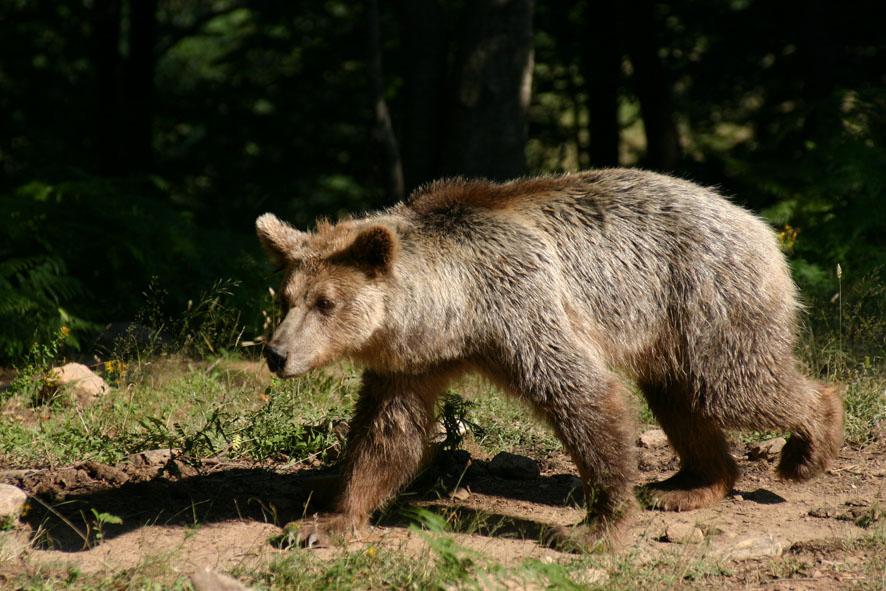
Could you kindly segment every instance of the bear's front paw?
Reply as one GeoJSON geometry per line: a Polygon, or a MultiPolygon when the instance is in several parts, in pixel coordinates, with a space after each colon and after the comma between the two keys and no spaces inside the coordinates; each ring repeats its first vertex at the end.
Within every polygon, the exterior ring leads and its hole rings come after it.
{"type": "Polygon", "coordinates": [[[302,520],[290,522],[283,526],[281,534],[272,539],[272,543],[280,548],[287,549],[295,547],[314,548],[328,547],[336,543],[343,543],[354,537],[358,528],[356,520],[340,514],[330,514],[328,515],[316,515],[302,520]]]}

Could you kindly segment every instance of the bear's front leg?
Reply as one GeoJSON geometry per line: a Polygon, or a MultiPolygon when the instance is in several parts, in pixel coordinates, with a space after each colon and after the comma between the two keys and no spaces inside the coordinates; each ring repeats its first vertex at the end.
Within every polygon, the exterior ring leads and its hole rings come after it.
{"type": "Polygon", "coordinates": [[[367,525],[370,513],[390,499],[404,486],[408,484],[421,465],[430,428],[433,423],[435,403],[448,381],[446,374],[439,372],[422,376],[384,375],[366,371],[354,416],[350,425],[349,438],[343,463],[339,494],[334,513],[316,516],[291,526],[297,529],[297,539],[304,546],[323,546],[338,538],[347,539],[367,525]]]}

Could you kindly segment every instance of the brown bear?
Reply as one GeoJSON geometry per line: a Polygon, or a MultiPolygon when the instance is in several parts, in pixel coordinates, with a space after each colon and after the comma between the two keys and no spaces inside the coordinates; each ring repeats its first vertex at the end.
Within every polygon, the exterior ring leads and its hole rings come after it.
{"type": "Polygon", "coordinates": [[[313,233],[300,232],[267,213],[256,220],[258,236],[272,259],[286,271],[280,295],[286,313],[265,350],[269,367],[281,377],[296,376],[347,356],[366,368],[352,424],[335,512],[316,521],[311,541],[366,525],[370,513],[406,485],[421,465],[438,398],[453,378],[474,370],[525,402],[552,427],[577,466],[586,490],[588,518],[577,526],[552,530],[548,542],[558,547],[586,547],[611,534],[636,504],[632,484],[636,463],[624,375],[636,381],[682,462],[676,475],[647,489],[653,503],[661,509],[683,511],[710,505],[729,493],[738,475],[722,429],[775,429],[793,432],[777,466],[781,477],[800,481],[821,472],[836,454],[842,438],[842,402],[835,390],[804,376],[793,353],[799,307],[796,290],[774,234],[764,221],[712,191],[689,182],[641,170],[607,169],[496,184],[485,180],[445,179],[418,189],[409,200],[377,213],[335,224],[320,223],[313,233]]]}

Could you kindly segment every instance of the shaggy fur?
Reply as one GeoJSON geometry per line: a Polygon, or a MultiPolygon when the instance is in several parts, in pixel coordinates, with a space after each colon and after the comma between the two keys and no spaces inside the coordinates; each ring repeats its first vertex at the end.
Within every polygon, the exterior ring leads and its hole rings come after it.
{"type": "Polygon", "coordinates": [[[616,371],[637,381],[680,458],[682,467],[675,476],[650,488],[653,503],[667,510],[688,510],[712,504],[728,493],[739,473],[729,451],[723,428],[790,430],[793,434],[777,468],[783,477],[800,481],[821,472],[838,451],[842,432],[842,402],[835,391],[802,375],[793,353],[798,311],[796,291],[772,230],[758,218],[710,190],[688,182],[640,170],[611,169],[499,184],[458,179],[437,182],[417,191],[412,198],[385,211],[304,234],[267,214],[257,220],[259,237],[273,259],[288,268],[283,290],[287,314],[268,347],[286,361],[278,373],[290,377],[347,355],[367,368],[349,443],[337,513],[322,524],[324,531],[364,525],[371,511],[393,496],[420,467],[436,400],[450,380],[467,371],[479,371],[528,404],[551,424],[576,464],[587,489],[589,517],[580,528],[553,531],[552,544],[586,546],[618,525],[634,506],[632,483],[635,467],[626,391],[616,371]]]}

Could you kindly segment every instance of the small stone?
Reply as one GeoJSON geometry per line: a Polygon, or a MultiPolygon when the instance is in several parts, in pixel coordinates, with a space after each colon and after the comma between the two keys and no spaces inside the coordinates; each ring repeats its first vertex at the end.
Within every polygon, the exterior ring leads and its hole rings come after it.
{"type": "Polygon", "coordinates": [[[0,529],[14,522],[18,519],[26,504],[27,500],[27,494],[17,487],[6,484],[0,484],[0,529]]]}
{"type": "Polygon", "coordinates": [[[664,431],[660,429],[652,429],[641,434],[638,440],[639,447],[642,447],[652,449],[660,448],[668,445],[668,438],[664,431]]]}
{"type": "Polygon", "coordinates": [[[672,543],[691,544],[700,543],[704,541],[704,534],[701,529],[689,523],[677,522],[668,525],[665,535],[665,540],[672,543]]]}
{"type": "Polygon", "coordinates": [[[538,463],[534,460],[530,458],[507,452],[499,452],[492,460],[489,465],[490,470],[495,474],[501,477],[511,479],[528,480],[537,479],[540,475],[540,468],[538,463]]]}
{"type": "Polygon", "coordinates": [[[744,496],[739,494],[736,494],[732,497],[734,501],[740,502],[744,501],[744,496]]]}
{"type": "MultiPolygon", "coordinates": [[[[434,429],[434,434],[432,437],[432,442],[437,443],[441,443],[445,441],[448,433],[444,421],[441,419],[436,422],[434,429]]],[[[468,425],[463,420],[458,420],[455,425],[455,431],[454,435],[457,437],[464,437],[469,431],[468,425]]]]}
{"type": "Polygon", "coordinates": [[[731,546],[720,551],[720,556],[725,559],[729,560],[738,561],[781,556],[785,548],[784,544],[770,534],[749,535],[738,540],[731,546]]]}
{"type": "Polygon", "coordinates": [[[773,460],[777,458],[786,444],[786,439],[782,437],[776,438],[764,441],[752,447],[748,451],[748,459],[755,460],[763,459],[768,460],[773,460]]]}
{"type": "Polygon", "coordinates": [[[71,392],[79,406],[87,406],[93,403],[108,391],[109,387],[102,378],[90,370],[87,366],[77,363],[69,363],[50,370],[47,376],[45,385],[41,393],[41,398],[47,400],[53,397],[59,390],[63,388],[71,392]]]}
{"type": "Polygon", "coordinates": [[[463,487],[459,487],[453,491],[449,495],[451,499],[459,501],[464,501],[468,499],[471,495],[470,491],[463,487]]]}
{"type": "Polygon", "coordinates": [[[198,571],[190,576],[190,581],[195,591],[249,591],[249,588],[236,579],[226,574],[215,572],[207,567],[202,571],[198,571]]]}

